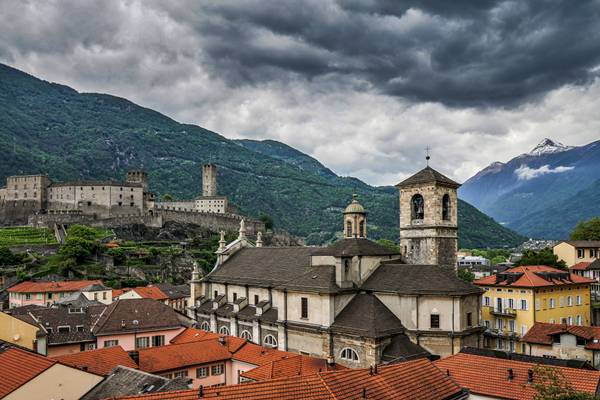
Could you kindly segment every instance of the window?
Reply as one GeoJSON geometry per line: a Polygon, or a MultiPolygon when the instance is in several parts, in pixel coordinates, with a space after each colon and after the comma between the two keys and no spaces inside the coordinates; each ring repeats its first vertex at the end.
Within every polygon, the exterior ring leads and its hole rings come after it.
{"type": "Polygon", "coordinates": [[[201,327],[201,329],[206,331],[210,331],[210,325],[207,321],[203,321],[205,322],[202,322],[200,329],[201,327]]]}
{"type": "Polygon", "coordinates": [[[568,296],[567,299],[567,306],[573,306],[573,301],[572,296],[568,296]]]}
{"type": "Polygon", "coordinates": [[[559,298],[559,305],[560,307],[564,307],[564,298],[565,297],[561,296],[559,298]]]}
{"type": "Polygon", "coordinates": [[[149,347],[149,337],[137,337],[135,343],[135,347],[138,348],[145,348],[149,347]]]}
{"type": "Polygon", "coordinates": [[[107,292],[103,292],[102,294],[103,300],[106,300],[107,298],[107,292]]]}
{"type": "Polygon", "coordinates": [[[522,325],[521,328],[521,336],[524,336],[527,332],[527,327],[526,325],[522,325]]]}
{"type": "Polygon", "coordinates": [[[577,258],[584,258],[584,249],[577,249],[577,258]]]}
{"type": "Polygon", "coordinates": [[[576,337],[576,345],[579,346],[585,346],[587,343],[586,339],[580,337],[576,337]]]}
{"type": "Polygon", "coordinates": [[[489,329],[490,327],[490,321],[488,320],[484,320],[484,326],[489,329]]]}
{"type": "Polygon", "coordinates": [[[573,325],[573,319],[570,315],[567,319],[567,324],[569,325],[573,325]]]}
{"type": "Polygon", "coordinates": [[[214,298],[216,299],[218,296],[218,292],[216,289],[214,292],[214,298]]]}
{"type": "Polygon", "coordinates": [[[440,327],[440,318],[439,314],[431,314],[430,317],[430,328],[435,329],[439,329],[440,327]]]}
{"type": "Polygon", "coordinates": [[[70,326],[59,326],[58,328],[58,332],[61,333],[69,333],[70,331],[70,326]]]}
{"type": "Polygon", "coordinates": [[[254,303],[255,305],[259,303],[259,297],[258,295],[254,295],[254,303]]]}
{"type": "Polygon", "coordinates": [[[164,345],[165,341],[165,336],[163,335],[154,335],[156,336],[152,336],[152,346],[155,347],[164,345]]]}
{"type": "Polygon", "coordinates": [[[275,337],[273,335],[269,334],[264,337],[263,343],[265,346],[276,347],[278,346],[277,341],[275,337]]]}
{"type": "Polygon", "coordinates": [[[582,296],[578,295],[576,297],[576,305],[580,305],[582,304],[581,297],[582,296]]]}
{"type": "Polygon", "coordinates": [[[497,318],[496,321],[496,329],[498,330],[502,330],[503,328],[503,322],[501,318],[497,318]]]}
{"type": "Polygon", "coordinates": [[[219,333],[223,335],[229,335],[230,333],[229,328],[225,326],[223,326],[219,328],[219,333]]]}
{"type": "Polygon", "coordinates": [[[104,347],[111,347],[118,346],[119,343],[118,340],[105,340],[104,343],[104,347]]]}
{"type": "Polygon", "coordinates": [[[510,298],[509,298],[507,302],[507,307],[510,309],[514,309],[514,299],[510,298]]]}
{"type": "Polygon", "coordinates": [[[467,326],[472,326],[472,314],[471,312],[467,312],[466,314],[467,326]]]}
{"type": "Polygon", "coordinates": [[[516,328],[515,320],[509,320],[509,331],[511,332],[515,332],[516,328]]]}
{"type": "Polygon", "coordinates": [[[424,218],[424,201],[423,196],[419,194],[416,194],[412,197],[411,202],[411,215],[413,220],[423,220],[424,218]]]}
{"type": "Polygon", "coordinates": [[[354,350],[350,348],[345,348],[341,350],[340,358],[343,360],[354,362],[359,362],[359,358],[358,353],[354,350]]]}
{"type": "Polygon", "coordinates": [[[304,297],[302,297],[301,300],[301,318],[304,319],[308,319],[308,298],[304,297]]]}
{"type": "Polygon", "coordinates": [[[241,334],[240,337],[249,341],[252,341],[252,334],[247,330],[243,330],[241,334]]]}
{"type": "Polygon", "coordinates": [[[538,299],[536,299],[535,302],[535,310],[540,310],[541,308],[540,300],[538,299]]]}
{"type": "MultiPolygon", "coordinates": [[[[591,249],[589,250],[590,254],[590,258],[597,258],[597,250],[595,249],[591,249]]],[[[34,195],[35,197],[35,192],[34,195]]]]}
{"type": "Polygon", "coordinates": [[[347,221],[346,224],[346,237],[352,237],[352,223],[351,221],[347,221]]]}
{"type": "Polygon", "coordinates": [[[211,366],[211,375],[220,375],[224,373],[224,364],[217,364],[219,365],[215,365],[211,366]]]}
{"type": "Polygon", "coordinates": [[[491,304],[491,300],[489,296],[484,296],[484,306],[490,306],[491,304]]]}
{"type": "Polygon", "coordinates": [[[94,293],[94,300],[97,301],[98,299],[98,293],[94,293]]]}
{"type": "Polygon", "coordinates": [[[521,310],[527,310],[528,308],[527,300],[525,299],[521,299],[521,310]]]}
{"type": "Polygon", "coordinates": [[[204,378],[209,376],[208,373],[209,373],[208,368],[209,367],[201,367],[196,369],[196,377],[199,378],[204,378]]]}
{"type": "Polygon", "coordinates": [[[448,194],[444,194],[443,198],[442,199],[442,220],[446,220],[444,221],[450,220],[450,197],[448,194]]]}
{"type": "Polygon", "coordinates": [[[26,293],[25,296],[25,300],[31,300],[31,295],[30,293],[26,293]]]}
{"type": "Polygon", "coordinates": [[[178,371],[174,373],[174,378],[184,378],[188,376],[188,371],[186,370],[182,370],[184,371],[178,371]]]}
{"type": "Polygon", "coordinates": [[[76,331],[79,332],[83,332],[84,330],[84,326],[82,325],[77,325],[76,327],[76,331]]]}
{"type": "Polygon", "coordinates": [[[577,325],[581,326],[582,324],[582,317],[581,315],[577,315],[576,318],[576,325],[577,325]]]}
{"type": "Polygon", "coordinates": [[[550,298],[549,301],[549,308],[551,309],[555,308],[555,302],[554,298],[550,298]]]}
{"type": "Polygon", "coordinates": [[[50,300],[53,298],[53,293],[47,293],[47,299],[50,300]]]}
{"type": "Polygon", "coordinates": [[[234,292],[233,295],[233,302],[237,301],[237,293],[234,292]]]}

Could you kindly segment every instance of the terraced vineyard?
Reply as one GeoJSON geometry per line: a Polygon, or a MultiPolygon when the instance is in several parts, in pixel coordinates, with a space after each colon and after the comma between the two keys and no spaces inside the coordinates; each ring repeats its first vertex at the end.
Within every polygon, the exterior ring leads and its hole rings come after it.
{"type": "Polygon", "coordinates": [[[53,232],[49,229],[43,228],[21,227],[4,227],[0,229],[0,247],[5,246],[25,245],[44,244],[53,244],[57,243],[53,232]]]}

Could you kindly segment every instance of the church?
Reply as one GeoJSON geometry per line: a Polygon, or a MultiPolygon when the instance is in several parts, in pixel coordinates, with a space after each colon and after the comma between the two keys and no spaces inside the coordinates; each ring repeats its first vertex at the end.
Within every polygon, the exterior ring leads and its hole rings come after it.
{"type": "Polygon", "coordinates": [[[428,356],[446,356],[456,353],[464,346],[480,346],[482,338],[480,289],[457,278],[455,274],[457,243],[457,190],[460,185],[428,166],[397,185],[400,199],[400,252],[391,250],[367,239],[367,212],[355,196],[340,217],[344,238],[326,247],[264,247],[259,233],[255,242],[249,241],[242,221],[237,240],[227,244],[222,236],[217,254],[218,259],[212,271],[202,278],[196,266],[191,281],[190,314],[202,329],[240,337],[262,345],[319,357],[351,367],[358,367],[428,356]]]}

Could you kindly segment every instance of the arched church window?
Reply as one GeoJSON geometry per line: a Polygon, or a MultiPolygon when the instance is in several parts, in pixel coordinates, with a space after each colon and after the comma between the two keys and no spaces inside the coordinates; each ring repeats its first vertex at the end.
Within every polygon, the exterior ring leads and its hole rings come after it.
{"type": "Polygon", "coordinates": [[[358,353],[354,350],[350,348],[345,348],[341,350],[340,358],[343,360],[354,362],[359,362],[359,358],[358,353]]]}
{"type": "Polygon", "coordinates": [[[273,335],[269,334],[264,337],[263,343],[265,346],[269,346],[274,348],[278,346],[276,338],[273,335]]]}
{"type": "Polygon", "coordinates": [[[210,324],[208,322],[204,321],[204,323],[203,321],[200,328],[202,328],[200,329],[206,331],[210,331],[210,324]]]}
{"type": "Polygon", "coordinates": [[[419,194],[415,194],[411,199],[412,217],[413,220],[420,220],[424,219],[424,201],[423,196],[419,194]]]}
{"type": "Polygon", "coordinates": [[[241,334],[241,338],[245,339],[249,341],[252,341],[252,334],[247,330],[243,330],[241,334]]]}
{"type": "Polygon", "coordinates": [[[348,237],[352,237],[352,223],[351,221],[347,221],[346,226],[346,236],[348,237]]]}
{"type": "Polygon", "coordinates": [[[361,237],[365,237],[365,225],[364,221],[360,221],[359,226],[359,230],[358,235],[361,237]]]}
{"type": "Polygon", "coordinates": [[[222,326],[219,330],[219,334],[225,335],[229,335],[230,333],[229,328],[225,326],[222,326]]]}
{"type": "Polygon", "coordinates": [[[444,194],[444,195],[442,199],[442,220],[450,220],[450,197],[448,194],[444,194]]]}

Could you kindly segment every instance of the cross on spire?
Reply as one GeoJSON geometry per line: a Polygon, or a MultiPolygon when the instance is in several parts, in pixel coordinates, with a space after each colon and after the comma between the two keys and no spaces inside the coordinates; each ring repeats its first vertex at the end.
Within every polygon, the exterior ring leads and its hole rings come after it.
{"type": "Polygon", "coordinates": [[[429,161],[431,157],[430,156],[430,151],[431,149],[428,144],[425,149],[426,155],[426,161],[428,167],[429,165],[429,161]]]}

